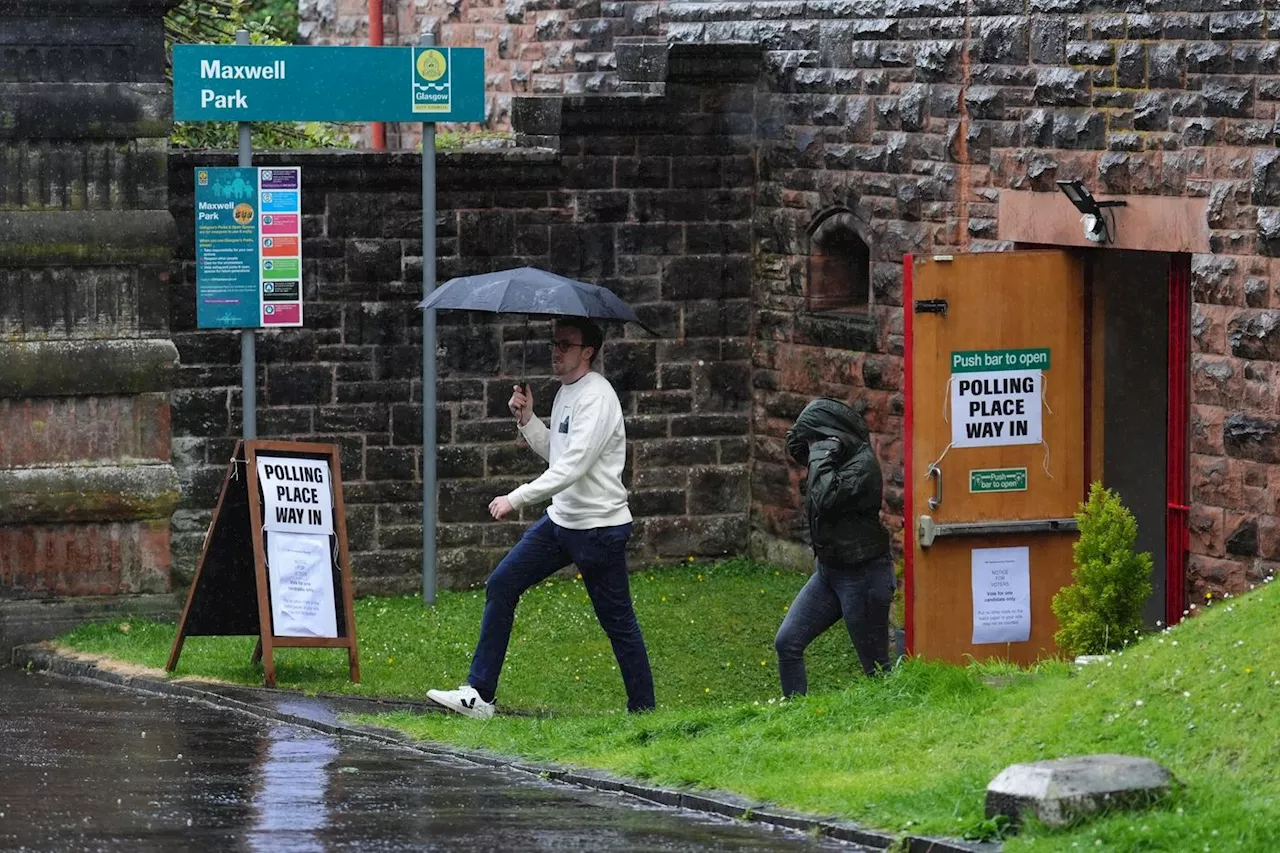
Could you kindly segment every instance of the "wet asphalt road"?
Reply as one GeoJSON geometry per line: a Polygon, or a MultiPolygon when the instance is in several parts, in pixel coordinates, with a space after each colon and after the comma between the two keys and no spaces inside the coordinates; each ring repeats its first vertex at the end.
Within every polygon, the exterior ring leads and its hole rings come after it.
{"type": "Polygon", "coordinates": [[[319,853],[323,851],[635,851],[851,851],[855,846],[641,805],[635,799],[540,783],[516,772],[481,768],[459,759],[426,756],[364,740],[334,737],[177,698],[148,696],[92,683],[35,675],[0,667],[0,851],[247,851],[253,853],[319,853]]]}

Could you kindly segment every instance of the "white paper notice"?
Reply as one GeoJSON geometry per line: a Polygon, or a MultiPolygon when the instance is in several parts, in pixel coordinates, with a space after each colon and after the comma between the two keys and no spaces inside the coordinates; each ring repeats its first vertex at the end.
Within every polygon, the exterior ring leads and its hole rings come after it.
{"type": "Polygon", "coordinates": [[[275,532],[269,532],[267,538],[267,555],[274,635],[290,637],[332,637],[337,637],[336,612],[329,536],[275,532]]]}
{"type": "Polygon", "coordinates": [[[971,568],[973,608],[972,644],[1023,642],[1029,640],[1031,621],[1028,547],[973,549],[971,568]]]}
{"type": "Polygon", "coordinates": [[[972,447],[1039,444],[1042,439],[1042,412],[1043,374],[1039,371],[993,371],[952,374],[950,396],[952,431],[952,446],[957,447],[972,447]]]}
{"type": "Polygon", "coordinates": [[[328,461],[322,460],[261,456],[257,457],[257,472],[263,496],[263,520],[265,529],[270,532],[277,532],[331,535],[333,531],[332,510],[333,503],[328,461]]]}

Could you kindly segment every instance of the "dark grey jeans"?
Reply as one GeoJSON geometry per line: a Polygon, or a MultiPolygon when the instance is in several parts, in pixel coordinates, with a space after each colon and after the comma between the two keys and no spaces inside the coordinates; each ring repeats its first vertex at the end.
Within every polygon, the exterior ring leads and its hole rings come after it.
{"type": "Polygon", "coordinates": [[[868,676],[889,668],[888,618],[896,586],[892,556],[886,555],[853,566],[829,569],[819,561],[815,561],[815,570],[792,604],[775,638],[783,696],[807,693],[807,679],[804,658],[806,646],[843,617],[864,671],[868,676]]]}

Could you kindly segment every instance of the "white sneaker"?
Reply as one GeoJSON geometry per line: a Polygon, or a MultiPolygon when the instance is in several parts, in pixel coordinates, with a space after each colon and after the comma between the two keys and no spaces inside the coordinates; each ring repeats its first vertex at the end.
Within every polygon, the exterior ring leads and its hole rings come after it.
{"type": "Polygon", "coordinates": [[[448,691],[442,690],[428,690],[427,697],[432,701],[446,708],[469,717],[480,719],[490,719],[494,714],[496,704],[483,701],[474,687],[465,684],[455,690],[448,691]]]}

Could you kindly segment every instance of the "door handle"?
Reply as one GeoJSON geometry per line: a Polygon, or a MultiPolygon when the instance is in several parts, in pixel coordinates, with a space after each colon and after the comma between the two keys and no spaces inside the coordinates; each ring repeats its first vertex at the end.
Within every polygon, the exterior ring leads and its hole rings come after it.
{"type": "Polygon", "coordinates": [[[931,464],[927,472],[927,476],[936,478],[935,489],[934,496],[928,499],[928,505],[931,510],[936,510],[942,502],[942,489],[943,489],[941,469],[935,464],[931,464]]]}

